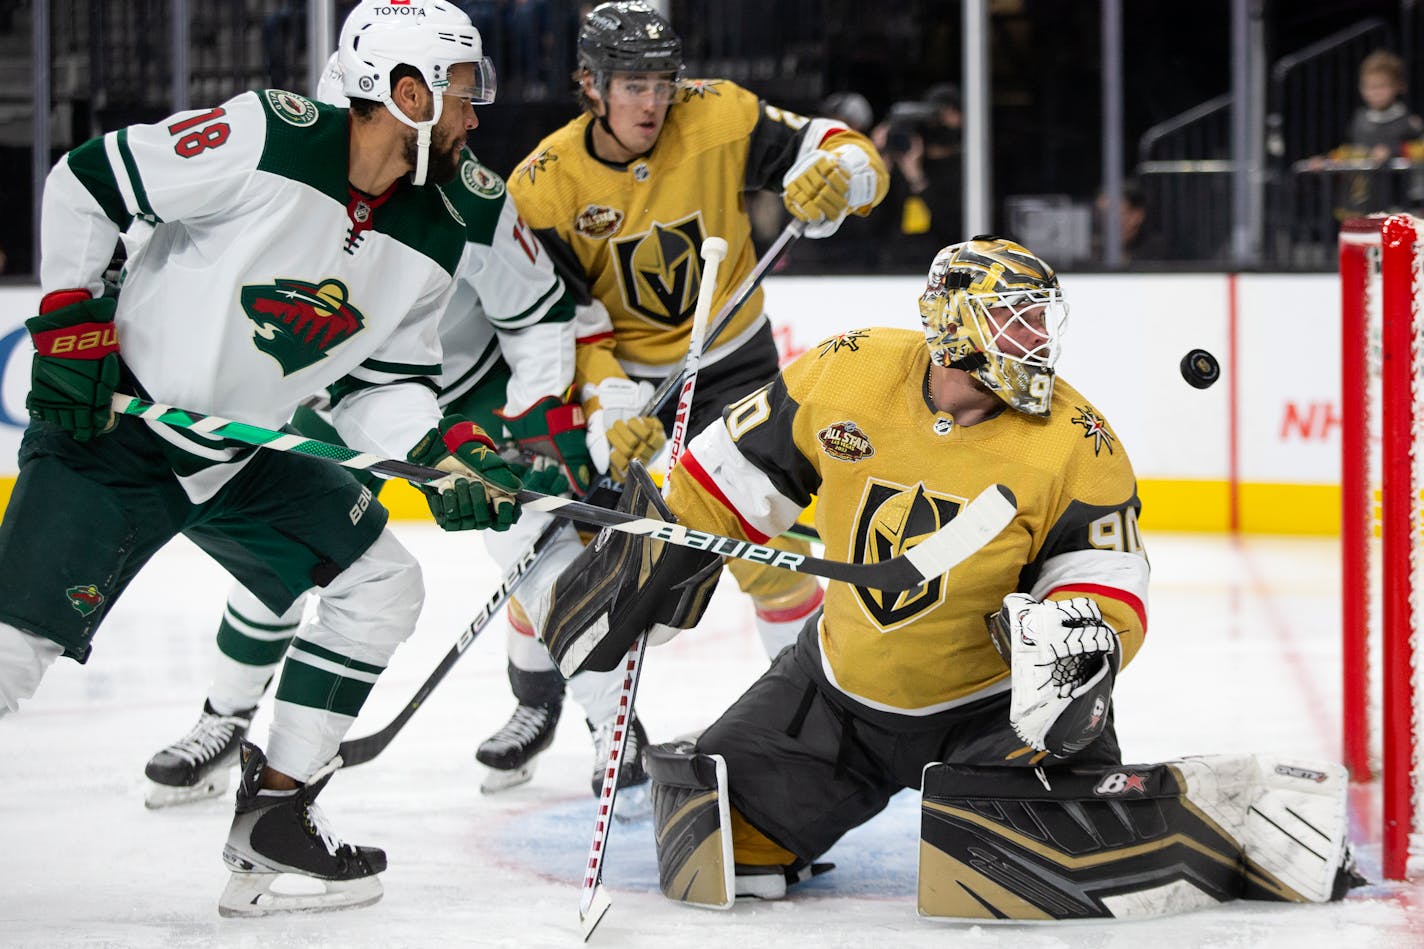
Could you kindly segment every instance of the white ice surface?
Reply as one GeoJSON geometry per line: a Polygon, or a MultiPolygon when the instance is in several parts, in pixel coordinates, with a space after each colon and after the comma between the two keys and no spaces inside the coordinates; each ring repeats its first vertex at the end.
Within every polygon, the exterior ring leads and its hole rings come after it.
{"type": "MultiPolygon", "coordinates": [[[[151,753],[186,731],[199,709],[226,579],[218,568],[180,539],[144,570],[106,624],[87,668],[62,660],[20,714],[0,720],[0,946],[217,947],[577,946],[579,885],[592,828],[591,743],[573,704],[530,784],[497,797],[480,796],[473,746],[504,721],[512,706],[505,678],[502,619],[486,631],[384,755],[334,777],[321,802],[342,837],[388,850],[384,901],[362,910],[259,920],[220,920],[215,901],[227,877],[219,856],[232,811],[228,797],[159,813],[144,810],[142,766],[151,753]]],[[[1120,679],[1116,699],[1120,741],[1129,760],[1141,762],[1188,754],[1273,750],[1332,759],[1338,758],[1338,586],[1336,545],[1331,541],[1159,535],[1147,538],[1154,568],[1148,645],[1120,679]]],[[[615,825],[604,872],[614,904],[591,942],[608,946],[786,947],[945,946],[1080,947],[1424,946],[1424,885],[1374,885],[1333,906],[1288,906],[1243,902],[1206,912],[1140,922],[973,926],[923,920],[915,912],[917,801],[902,793],[881,816],[845,837],[827,857],[839,865],[780,903],[742,903],[726,914],[686,909],[658,896],[649,823],[615,825]]],[[[747,604],[725,582],[703,627],[649,653],[638,705],[653,741],[705,726],[765,665],[747,604]]],[[[352,735],[366,734],[386,723],[454,642],[494,586],[495,572],[477,538],[404,522],[396,529],[425,564],[428,600],[417,632],[383,675],[352,735]]],[[[1358,789],[1352,800],[1354,831],[1366,875],[1378,879],[1378,798],[1372,789],[1358,789]]],[[[264,712],[253,730],[261,742],[268,719],[264,712]]]]}

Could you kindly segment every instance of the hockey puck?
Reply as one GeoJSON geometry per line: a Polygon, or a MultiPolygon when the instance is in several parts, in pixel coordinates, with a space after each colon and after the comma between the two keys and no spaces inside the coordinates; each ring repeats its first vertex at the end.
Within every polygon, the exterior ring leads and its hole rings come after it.
{"type": "Polygon", "coordinates": [[[1215,357],[1204,349],[1194,349],[1187,353],[1180,362],[1180,371],[1183,378],[1188,384],[1198,389],[1205,389],[1213,385],[1220,378],[1220,366],[1215,357]]]}

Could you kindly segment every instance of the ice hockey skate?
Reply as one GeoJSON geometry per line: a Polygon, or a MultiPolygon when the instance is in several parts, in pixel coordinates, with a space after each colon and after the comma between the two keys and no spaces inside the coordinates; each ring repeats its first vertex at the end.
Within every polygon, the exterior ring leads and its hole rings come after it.
{"type": "Polygon", "coordinates": [[[233,873],[219,901],[219,915],[249,917],[291,912],[313,912],[372,905],[384,894],[378,875],[387,868],[386,854],[379,848],[347,844],[339,839],[314,801],[341,763],[337,756],[295,791],[277,791],[260,788],[260,780],[267,758],[257,746],[245,741],[241,742],[242,776],[237,793],[236,812],[222,858],[233,873]]]}
{"type": "MultiPolygon", "coordinates": [[[[618,789],[614,807],[614,818],[625,821],[642,820],[652,813],[649,777],[644,764],[644,750],[647,744],[647,736],[641,722],[634,713],[625,745],[618,780],[618,789]]],[[[597,727],[586,721],[594,742],[594,759],[591,785],[595,797],[601,796],[603,780],[613,738],[614,720],[597,727]]]]}
{"type": "Polygon", "coordinates": [[[199,720],[185,736],[157,753],[146,763],[145,774],[150,781],[145,798],[146,808],[157,809],[211,798],[227,792],[231,767],[237,763],[240,742],[246,735],[256,708],[227,715],[218,714],[206,700],[199,720]]]}
{"type": "Polygon", "coordinates": [[[506,724],[479,745],[475,755],[476,759],[488,768],[480,786],[481,793],[493,794],[527,783],[532,779],[536,757],[552,742],[561,713],[562,701],[556,701],[543,705],[518,705],[506,724]]]}

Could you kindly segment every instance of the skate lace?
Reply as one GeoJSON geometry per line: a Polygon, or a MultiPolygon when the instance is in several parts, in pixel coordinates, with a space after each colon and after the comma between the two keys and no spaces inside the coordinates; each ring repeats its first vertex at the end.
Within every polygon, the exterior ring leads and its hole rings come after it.
{"type": "Polygon", "coordinates": [[[493,737],[494,740],[511,744],[524,744],[532,742],[538,735],[547,721],[548,713],[544,707],[518,705],[510,719],[493,737]]]}
{"type": "Polygon", "coordinates": [[[314,803],[309,803],[306,808],[304,818],[305,827],[309,835],[318,837],[331,855],[335,857],[340,849],[347,846],[336,834],[330,825],[329,820],[319,806],[314,803]]]}
{"type": "Polygon", "coordinates": [[[175,756],[189,763],[197,763],[211,758],[223,750],[230,741],[235,729],[247,722],[243,718],[214,715],[204,713],[194,727],[186,735],[167,750],[175,756]]]}
{"type": "MultiPolygon", "coordinates": [[[[607,761],[613,742],[614,723],[611,721],[597,727],[594,731],[595,757],[595,768],[600,770],[607,761]]],[[[630,724],[624,750],[623,759],[624,763],[636,760],[639,753],[639,737],[637,729],[630,724]]]]}

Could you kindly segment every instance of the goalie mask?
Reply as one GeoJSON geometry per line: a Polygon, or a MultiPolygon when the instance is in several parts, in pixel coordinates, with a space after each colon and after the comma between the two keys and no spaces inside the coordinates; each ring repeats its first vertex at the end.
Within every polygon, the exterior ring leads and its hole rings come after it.
{"type": "Polygon", "coordinates": [[[493,65],[483,54],[481,36],[466,14],[449,0],[363,0],[345,20],[338,43],[337,61],[345,96],[382,102],[394,117],[417,132],[417,166],[412,180],[417,186],[425,183],[432,130],[441,117],[445,95],[454,96],[478,106],[494,102],[495,80],[493,65]],[[392,100],[391,72],[402,64],[415,69],[433,93],[433,113],[428,120],[418,121],[406,116],[392,100]],[[468,62],[474,65],[474,82],[468,87],[453,87],[449,74],[455,64],[468,62]]]}
{"type": "Polygon", "coordinates": [[[684,66],[681,39],[662,15],[642,0],[620,0],[598,5],[585,18],[578,37],[578,66],[592,74],[599,93],[606,99],[611,78],[616,73],[670,73],[670,89],[681,78],[684,66]]]}
{"type": "Polygon", "coordinates": [[[1054,271],[1044,262],[1018,243],[992,236],[978,236],[968,241],[944,247],[937,255],[929,271],[926,289],[918,302],[932,363],[969,372],[1015,410],[1037,416],[1049,415],[1057,356],[1068,312],[1054,271]]]}

